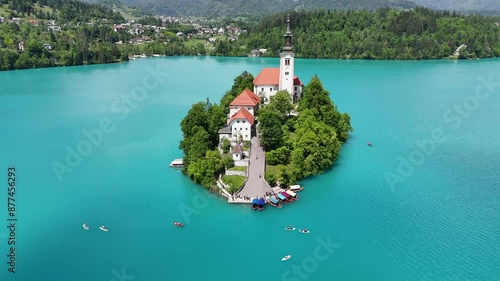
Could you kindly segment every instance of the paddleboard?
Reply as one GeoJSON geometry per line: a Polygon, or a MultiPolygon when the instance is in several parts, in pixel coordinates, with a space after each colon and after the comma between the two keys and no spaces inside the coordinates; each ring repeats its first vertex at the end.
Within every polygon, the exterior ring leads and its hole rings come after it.
{"type": "Polygon", "coordinates": [[[281,259],[281,261],[285,261],[291,258],[291,255],[287,255],[281,259]]]}
{"type": "Polygon", "coordinates": [[[284,229],[287,230],[291,231],[297,229],[293,227],[291,228],[287,227],[287,228],[284,229]]]}
{"type": "Polygon", "coordinates": [[[304,229],[298,231],[305,234],[309,234],[311,232],[307,230],[302,230],[304,229]]]}
{"type": "Polygon", "coordinates": [[[100,230],[101,230],[105,232],[108,232],[108,229],[107,228],[103,228],[101,225],[100,230]]]}

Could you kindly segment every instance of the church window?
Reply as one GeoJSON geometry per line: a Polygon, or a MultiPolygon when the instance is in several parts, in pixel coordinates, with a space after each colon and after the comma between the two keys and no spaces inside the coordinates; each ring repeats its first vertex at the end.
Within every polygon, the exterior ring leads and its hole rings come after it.
{"type": "Polygon", "coordinates": [[[285,59],[285,65],[288,66],[290,65],[290,59],[285,59]]]}
{"type": "Polygon", "coordinates": [[[270,89],[271,93],[273,90],[272,86],[270,89]]]}
{"type": "Polygon", "coordinates": [[[289,75],[289,72],[285,72],[285,75],[289,75]]]}

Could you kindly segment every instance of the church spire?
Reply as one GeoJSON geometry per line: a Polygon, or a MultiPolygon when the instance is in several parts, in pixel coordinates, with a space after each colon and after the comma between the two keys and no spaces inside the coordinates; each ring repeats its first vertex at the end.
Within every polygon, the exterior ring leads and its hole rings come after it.
{"type": "Polygon", "coordinates": [[[286,32],[285,33],[284,35],[285,43],[282,49],[282,51],[292,51],[292,34],[290,30],[290,22],[289,15],[288,15],[286,32]]]}

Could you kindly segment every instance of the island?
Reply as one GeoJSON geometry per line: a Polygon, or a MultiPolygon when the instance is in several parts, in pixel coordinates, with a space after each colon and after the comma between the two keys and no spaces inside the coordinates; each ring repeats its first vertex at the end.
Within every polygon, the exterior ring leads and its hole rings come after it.
{"type": "Polygon", "coordinates": [[[280,55],[280,68],[265,68],[255,77],[246,71],[235,78],[233,86],[221,99],[220,104],[213,103],[208,100],[194,104],[180,124],[183,136],[180,146],[184,153],[183,162],[183,172],[196,182],[213,191],[227,197],[229,203],[253,203],[255,208],[262,209],[264,197],[268,200],[283,193],[282,204],[299,199],[294,192],[287,198],[285,190],[303,178],[321,173],[332,168],[340,152],[341,146],[349,137],[349,133],[353,130],[350,124],[350,116],[346,113],[341,114],[331,100],[329,92],[324,89],[319,77],[314,76],[306,87],[295,73],[294,54],[292,43],[292,34],[288,20],[280,55]]]}

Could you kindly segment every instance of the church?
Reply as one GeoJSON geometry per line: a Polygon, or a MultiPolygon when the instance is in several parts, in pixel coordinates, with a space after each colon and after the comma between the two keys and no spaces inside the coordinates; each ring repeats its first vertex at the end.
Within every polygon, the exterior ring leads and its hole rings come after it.
{"type": "Polygon", "coordinates": [[[234,144],[238,145],[242,141],[250,141],[255,134],[255,116],[261,103],[266,104],[270,103],[270,98],[279,91],[286,90],[291,96],[291,100],[294,104],[300,99],[303,89],[303,84],[298,77],[294,75],[294,54],[292,46],[292,34],[290,30],[290,22],[288,19],[286,31],[284,35],[284,45],[280,53],[280,68],[264,68],[254,80],[253,93],[250,89],[246,89],[230,103],[230,111],[227,125],[219,130],[219,144],[225,138],[229,139],[234,144]]]}
{"type": "Polygon", "coordinates": [[[290,22],[288,19],[287,24],[287,28],[284,37],[284,45],[280,53],[280,68],[264,68],[254,80],[254,87],[253,91],[262,99],[265,104],[270,103],[270,97],[276,94],[277,91],[285,90],[290,93],[292,102],[295,103],[299,100],[302,94],[303,84],[299,78],[294,75],[294,54],[292,46],[292,34],[290,30],[290,22]]]}

